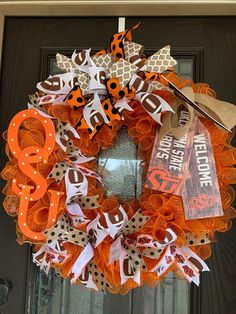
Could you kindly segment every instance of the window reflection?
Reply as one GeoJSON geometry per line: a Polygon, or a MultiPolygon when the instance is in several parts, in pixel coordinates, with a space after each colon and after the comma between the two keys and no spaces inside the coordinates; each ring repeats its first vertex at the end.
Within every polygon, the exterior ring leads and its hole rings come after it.
{"type": "Polygon", "coordinates": [[[108,149],[101,151],[99,156],[100,174],[102,177],[104,185],[108,195],[115,195],[119,196],[121,200],[139,197],[141,190],[142,181],[141,178],[141,170],[142,161],[139,159],[137,146],[129,135],[126,127],[123,127],[118,131],[116,141],[112,147],[108,149]]]}

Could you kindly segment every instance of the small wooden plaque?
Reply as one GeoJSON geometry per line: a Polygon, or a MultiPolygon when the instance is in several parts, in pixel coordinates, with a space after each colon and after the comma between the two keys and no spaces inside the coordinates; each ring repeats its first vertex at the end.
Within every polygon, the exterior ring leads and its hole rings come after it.
{"type": "MultiPolygon", "coordinates": [[[[184,137],[178,140],[172,135],[167,134],[160,139],[158,137],[158,132],[157,132],[149,165],[145,186],[158,191],[170,193],[177,195],[181,195],[183,188],[186,175],[187,175],[189,162],[190,154],[192,147],[193,138],[195,133],[195,122],[193,122],[191,127],[184,137]]],[[[178,114],[178,125],[183,125],[187,122],[189,118],[189,114],[187,110],[183,107],[181,111],[178,114]]]]}

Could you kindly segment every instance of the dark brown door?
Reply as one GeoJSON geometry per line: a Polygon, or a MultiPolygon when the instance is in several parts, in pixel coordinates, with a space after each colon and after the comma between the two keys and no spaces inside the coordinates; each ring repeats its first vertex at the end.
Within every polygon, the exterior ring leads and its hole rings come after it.
{"type": "MultiPolygon", "coordinates": [[[[34,92],[36,83],[53,71],[53,59],[56,52],[71,54],[75,48],[79,49],[87,47],[97,50],[107,46],[110,36],[117,31],[118,23],[118,18],[13,18],[6,18],[4,42],[1,87],[1,131],[5,130],[10,120],[16,112],[26,108],[29,94],[34,92]]],[[[191,76],[197,81],[204,81],[209,83],[217,92],[219,98],[232,102],[236,102],[236,90],[234,86],[234,78],[236,71],[236,64],[234,60],[236,49],[236,19],[229,17],[194,18],[184,17],[149,17],[147,18],[126,18],[126,27],[130,26],[141,20],[142,25],[134,34],[134,41],[141,43],[146,47],[147,53],[151,53],[167,44],[171,44],[173,56],[179,60],[179,72],[184,75],[191,76]]],[[[6,279],[11,285],[8,301],[0,310],[3,314],[24,313],[64,313],[69,314],[80,313],[80,311],[73,311],[67,303],[74,290],[68,294],[67,283],[62,283],[55,277],[47,279],[42,279],[31,262],[31,255],[30,248],[26,245],[20,247],[15,241],[15,222],[2,211],[0,217],[0,278],[6,279]],[[51,298],[51,304],[44,312],[40,310],[39,301],[43,303],[46,297],[51,298]],[[60,285],[60,305],[52,301],[55,290],[60,285]],[[44,289],[44,295],[38,293],[44,289]]],[[[236,227],[234,223],[231,230],[225,234],[218,235],[218,243],[213,244],[213,255],[208,261],[211,272],[203,275],[200,288],[191,287],[191,314],[230,314],[236,313],[236,260],[235,256],[236,238],[236,227]]],[[[180,313],[181,306],[177,307],[164,304],[177,294],[175,284],[171,294],[165,294],[168,289],[168,281],[162,291],[144,288],[138,289],[126,296],[112,296],[108,295],[102,299],[102,305],[97,301],[95,296],[81,301],[80,306],[84,306],[82,313],[108,313],[163,314],[180,313]],[[161,305],[163,295],[167,300],[161,305]],[[85,307],[89,303],[90,307],[85,307]]],[[[6,162],[6,158],[3,152],[1,158],[1,169],[6,162]]]]}

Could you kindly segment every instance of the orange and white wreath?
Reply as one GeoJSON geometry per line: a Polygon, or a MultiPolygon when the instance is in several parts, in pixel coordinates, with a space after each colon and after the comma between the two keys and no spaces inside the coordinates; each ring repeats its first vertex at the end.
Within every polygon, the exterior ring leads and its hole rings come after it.
{"type": "Polygon", "coordinates": [[[210,271],[204,261],[212,254],[210,245],[216,231],[223,232],[228,230],[235,213],[231,206],[235,194],[230,184],[236,183],[236,170],[233,166],[236,162],[235,149],[230,146],[231,132],[236,123],[236,108],[231,104],[217,100],[214,92],[207,84],[194,82],[179,77],[174,71],[175,60],[170,54],[170,47],[166,46],[149,57],[144,56],[144,47],[132,41],[132,31],[135,27],[112,36],[109,48],[91,55],[90,49],[72,53],[71,58],[57,53],[57,65],[64,73],[51,76],[37,84],[38,91],[30,97],[28,108],[16,114],[10,122],[8,130],[4,135],[7,141],[6,150],[9,160],[1,174],[6,181],[4,207],[9,216],[17,217],[17,240],[20,244],[29,243],[34,246],[33,261],[47,274],[52,267],[64,278],[70,277],[72,283],[82,284],[91,289],[123,294],[145,283],[154,287],[169,271],[198,285],[201,271],[210,271]],[[98,159],[99,152],[112,146],[115,142],[117,133],[124,124],[127,128],[129,136],[137,143],[143,164],[142,175],[144,185],[140,199],[121,201],[117,195],[107,196],[103,183],[103,177],[99,174],[98,159]]]}

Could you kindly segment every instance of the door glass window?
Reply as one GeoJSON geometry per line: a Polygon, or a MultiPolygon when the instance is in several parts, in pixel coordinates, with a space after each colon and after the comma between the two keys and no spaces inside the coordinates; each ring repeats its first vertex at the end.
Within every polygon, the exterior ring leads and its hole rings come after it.
{"type": "MultiPolygon", "coordinates": [[[[182,76],[186,78],[193,79],[194,73],[194,57],[187,58],[183,57],[182,58],[178,57],[176,58],[179,63],[175,65],[175,71],[182,76]]],[[[55,57],[49,57],[49,71],[46,71],[52,75],[58,74],[62,73],[60,69],[57,67],[55,57]]],[[[174,53],[171,54],[174,56],[174,53]]]]}

